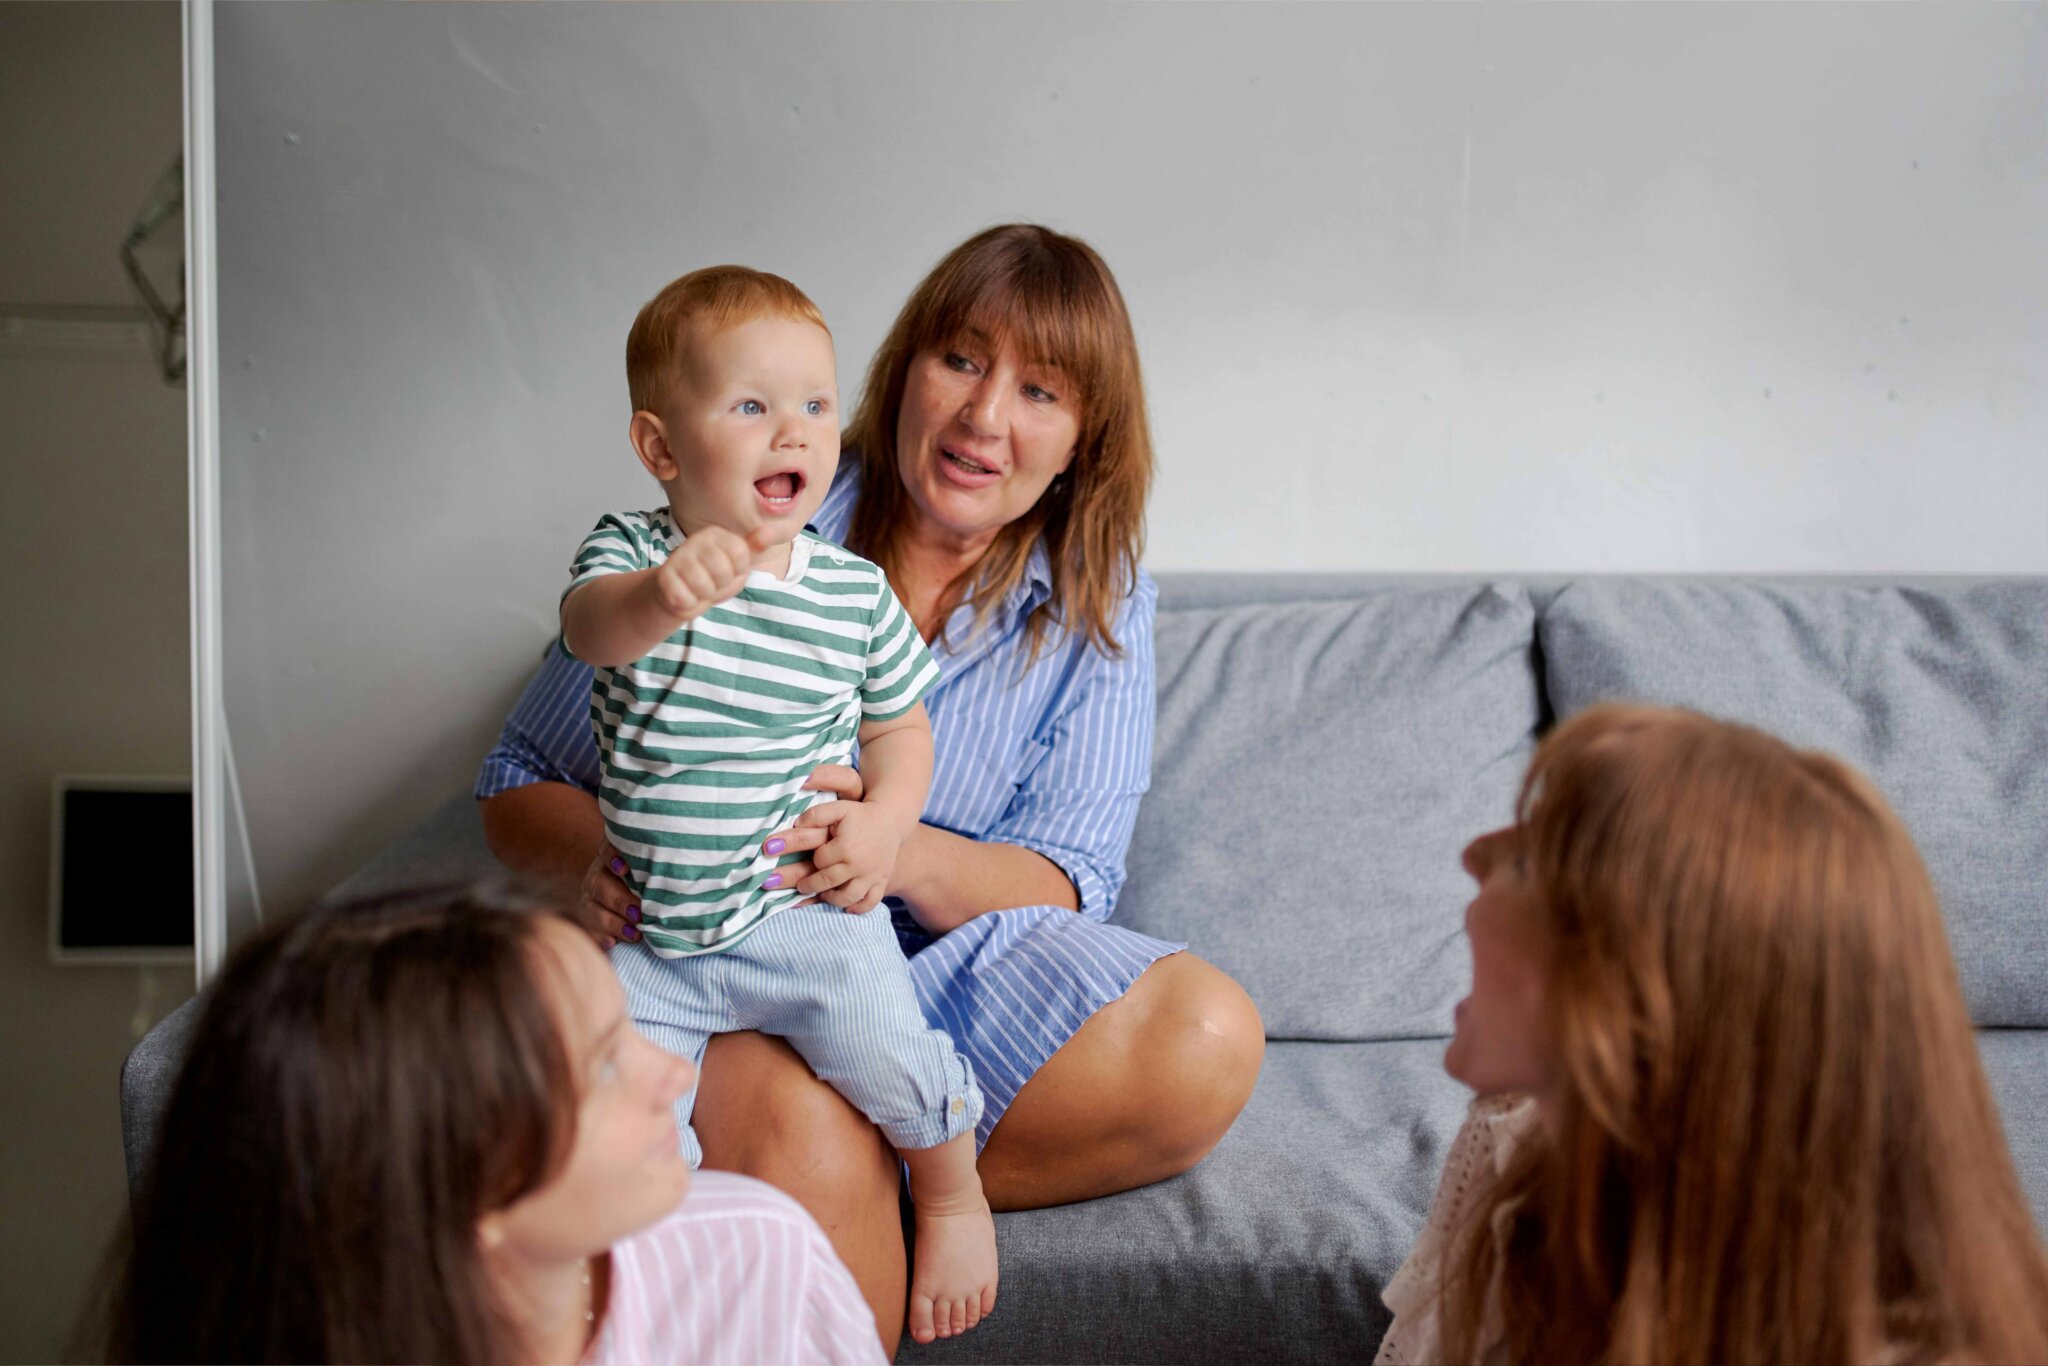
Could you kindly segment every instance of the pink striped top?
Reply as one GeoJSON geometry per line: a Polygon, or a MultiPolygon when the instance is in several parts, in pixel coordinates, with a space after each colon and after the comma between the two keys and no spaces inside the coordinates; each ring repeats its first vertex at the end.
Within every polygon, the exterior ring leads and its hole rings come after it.
{"type": "Polygon", "coordinates": [[[885,1363],[873,1314],[814,1219],[791,1198],[764,1183],[731,1173],[699,1170],[680,1209],[653,1226],[613,1246],[611,1287],[604,1322],[584,1361],[591,1366],[670,1366],[674,1363],[732,1363],[736,1366],[769,1366],[781,1363],[885,1363]]]}

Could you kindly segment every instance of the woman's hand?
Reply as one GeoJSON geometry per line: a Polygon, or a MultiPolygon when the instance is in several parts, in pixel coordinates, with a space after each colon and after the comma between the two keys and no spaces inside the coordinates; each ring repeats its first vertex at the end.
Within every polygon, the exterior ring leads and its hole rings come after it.
{"type": "MultiPolygon", "coordinates": [[[[837,801],[817,803],[798,818],[796,825],[775,834],[763,844],[767,853],[817,852],[834,841],[837,830],[847,812],[834,808],[863,801],[866,783],[858,771],[850,766],[830,764],[818,767],[803,785],[805,789],[833,794],[837,801]]],[[[824,901],[854,913],[864,913],[876,906],[889,888],[860,878],[838,879],[828,887],[820,879],[816,856],[778,867],[784,886],[792,885],[815,892],[802,905],[824,901]]]]}
{"type": "Polygon", "coordinates": [[[601,951],[608,951],[618,942],[638,941],[641,909],[637,898],[624,879],[626,866],[610,843],[604,842],[584,875],[575,909],[576,920],[592,935],[601,951]]]}

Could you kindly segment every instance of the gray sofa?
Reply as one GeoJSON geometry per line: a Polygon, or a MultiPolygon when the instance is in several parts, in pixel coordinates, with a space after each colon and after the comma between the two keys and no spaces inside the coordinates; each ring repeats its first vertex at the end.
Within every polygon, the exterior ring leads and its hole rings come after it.
{"type": "MultiPolygon", "coordinates": [[[[902,1351],[904,1361],[1259,1361],[1369,1358],[1386,1323],[1378,1293],[1413,1241],[1467,1096],[1439,1067],[1451,1006],[1467,985],[1460,916],[1471,890],[1456,861],[1465,840],[1503,822],[1535,735],[1553,719],[1599,699],[1629,697],[1690,705],[1843,754],[1877,779],[1913,829],[1939,888],[1985,1062],[2037,1221],[2048,1222],[2048,580],[1879,582],[1605,578],[1536,582],[1295,575],[1162,576],[1155,784],[1140,816],[1119,921],[1187,941],[1242,982],[1260,1006],[1271,1041],[1257,1089],[1243,1117],[1204,1163],[1176,1180],[1081,1205],[999,1217],[1005,1295],[997,1317],[962,1340],[902,1351]]],[[[470,799],[460,797],[336,890],[349,893],[492,868],[470,799]]],[[[123,1116],[131,1176],[139,1169],[192,1022],[188,1005],[138,1044],[123,1075],[123,1116]]]]}

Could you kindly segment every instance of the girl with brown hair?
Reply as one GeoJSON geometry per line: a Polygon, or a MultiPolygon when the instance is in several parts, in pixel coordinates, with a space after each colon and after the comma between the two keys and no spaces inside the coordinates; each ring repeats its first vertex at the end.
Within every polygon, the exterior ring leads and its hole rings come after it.
{"type": "Polygon", "coordinates": [[[1933,889],[1905,829],[1876,790],[1841,762],[1742,727],[1675,710],[1606,705],[1571,718],[1542,743],[1523,784],[1514,827],[1475,839],[1464,858],[1481,889],[1466,915],[1475,971],[1444,1065],[1478,1093],[1417,1246],[1384,1295],[1394,1315],[1379,1361],[1678,1362],[2048,1361],[2048,1262],[2024,1200],[1979,1061],[1933,889]]]}
{"type": "Polygon", "coordinates": [[[546,1362],[881,1362],[873,1317],[813,1220],[781,1192],[734,1174],[692,1174],[678,1144],[671,1105],[690,1080],[690,1065],[645,1041],[625,1017],[623,991],[586,935],[562,914],[506,897],[444,889],[311,912],[248,942],[215,984],[155,1145],[113,1311],[108,1358],[141,1362],[431,1362],[502,1366],[546,1362]]]}
{"type": "MultiPolygon", "coordinates": [[[[1263,1055],[1263,1027],[1249,996],[1222,972],[1172,944],[1111,923],[1139,802],[1149,785],[1155,689],[1153,646],[1156,588],[1139,564],[1153,461],[1135,333],[1113,274],[1086,242],[1033,224],[1003,224],[954,247],[915,289],[877,352],[845,440],[839,474],[810,528],[879,564],[941,667],[927,702],[935,745],[935,774],[921,821],[900,848],[886,901],[928,1022],[950,1034],[984,1095],[977,1170],[995,1210],[1034,1208],[1129,1190],[1188,1169],[1213,1147],[1247,1102],[1263,1055]]],[[[904,1322],[906,1264],[895,1157],[880,1134],[779,1039],[742,1031],[710,1040],[694,1115],[705,1165],[753,1174],[792,1193],[821,1221],[863,1288],[892,1349],[904,1322]]],[[[591,670],[553,650],[515,709],[477,782],[486,837],[502,862],[580,892],[582,922],[601,943],[636,952],[638,903],[605,836],[597,805],[598,758],[588,719],[591,670]]],[[[807,895],[852,904],[815,865],[835,811],[865,794],[854,768],[823,766],[808,783],[838,796],[763,843],[766,855],[803,854],[782,871],[807,895]]]]}

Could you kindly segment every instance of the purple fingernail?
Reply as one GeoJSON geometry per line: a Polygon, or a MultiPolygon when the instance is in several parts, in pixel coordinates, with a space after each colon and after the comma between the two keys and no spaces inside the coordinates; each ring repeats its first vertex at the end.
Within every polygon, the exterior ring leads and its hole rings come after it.
{"type": "Polygon", "coordinates": [[[625,867],[622,860],[615,856],[610,860],[609,865],[610,870],[615,874],[623,874],[625,867]]]}
{"type": "Polygon", "coordinates": [[[638,923],[642,917],[641,907],[637,904],[633,904],[628,907],[626,913],[626,918],[633,923],[638,923]]]}
{"type": "Polygon", "coordinates": [[[764,887],[769,888],[777,888],[781,886],[783,880],[781,873],[773,873],[764,881],[764,887]]]}
{"type": "Polygon", "coordinates": [[[764,851],[771,855],[777,855],[783,852],[786,846],[785,840],[779,838],[771,838],[764,846],[764,851]]]}
{"type": "Polygon", "coordinates": [[[622,933],[624,939],[628,941],[635,941],[639,939],[640,935],[640,930],[634,925],[629,924],[624,929],[622,933]]]}

